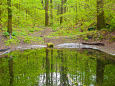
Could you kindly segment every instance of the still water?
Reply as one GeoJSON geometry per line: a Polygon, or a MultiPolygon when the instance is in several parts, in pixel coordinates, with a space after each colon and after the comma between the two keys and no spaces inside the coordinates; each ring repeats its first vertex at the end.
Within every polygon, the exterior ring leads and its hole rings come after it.
{"type": "Polygon", "coordinates": [[[4,58],[0,58],[0,86],[115,86],[115,56],[111,56],[102,52],[96,50],[86,49],[76,50],[78,49],[47,49],[46,48],[42,49],[27,50],[21,51],[15,51],[8,54],[8,57],[4,58]]]}

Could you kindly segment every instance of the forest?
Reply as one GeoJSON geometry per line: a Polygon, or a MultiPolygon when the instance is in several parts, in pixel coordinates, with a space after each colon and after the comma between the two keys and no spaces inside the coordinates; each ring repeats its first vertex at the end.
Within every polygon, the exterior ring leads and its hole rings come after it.
{"type": "Polygon", "coordinates": [[[114,86],[115,84],[115,0],[0,0],[0,86],[114,86]]]}
{"type": "Polygon", "coordinates": [[[45,44],[48,42],[53,42],[52,40],[53,37],[60,38],[62,35],[64,40],[66,35],[69,39],[77,40],[82,40],[87,41],[91,40],[96,41],[109,40],[109,42],[114,42],[115,38],[114,32],[115,28],[115,14],[114,16],[115,11],[114,6],[115,8],[115,1],[113,0],[0,0],[0,44],[3,46],[10,46],[12,43],[12,46],[22,44],[20,45],[27,44],[45,44]],[[47,40],[51,39],[50,41],[47,40]]]}

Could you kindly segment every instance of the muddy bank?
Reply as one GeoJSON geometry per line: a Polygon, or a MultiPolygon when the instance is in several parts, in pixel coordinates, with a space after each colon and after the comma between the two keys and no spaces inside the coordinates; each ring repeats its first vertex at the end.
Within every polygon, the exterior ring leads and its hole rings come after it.
{"type": "MultiPolygon", "coordinates": [[[[109,49],[102,46],[88,45],[87,45],[80,43],[64,43],[62,44],[58,44],[53,47],[56,48],[70,48],[83,49],[94,49],[99,50],[111,55],[115,55],[115,50],[107,50],[109,49]]],[[[41,48],[45,48],[48,46],[44,45],[30,45],[26,46],[18,46],[14,48],[6,49],[6,51],[0,52],[0,56],[1,55],[8,53],[12,51],[19,50],[33,49],[41,48]]]]}

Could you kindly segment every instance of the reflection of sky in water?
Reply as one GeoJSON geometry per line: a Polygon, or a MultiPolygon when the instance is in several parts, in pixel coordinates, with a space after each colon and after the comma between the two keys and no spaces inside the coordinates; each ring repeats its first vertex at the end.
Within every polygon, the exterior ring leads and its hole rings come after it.
{"type": "Polygon", "coordinates": [[[79,43],[63,43],[65,44],[60,44],[56,46],[59,48],[87,48],[98,49],[94,46],[90,45],[86,45],[79,43]]]}
{"type": "MultiPolygon", "coordinates": [[[[53,78],[52,76],[53,83],[54,85],[58,85],[59,86],[60,84],[60,73],[55,74],[57,73],[53,73],[53,78]]],[[[42,86],[46,84],[46,74],[42,74],[44,75],[40,75],[39,80],[39,86],[42,86]]],[[[50,72],[50,76],[51,78],[51,74],[50,72]]],[[[51,80],[50,79],[50,81],[51,81],[51,80]]]]}
{"type": "MultiPolygon", "coordinates": [[[[76,75],[72,75],[72,78],[70,74],[67,74],[68,81],[70,86],[75,86],[77,85],[75,85],[77,81],[77,83],[78,85],[76,86],[83,86],[85,86],[81,84],[83,83],[80,81],[80,76],[77,76],[77,79],[79,80],[76,81],[76,75]]],[[[61,85],[60,80],[61,76],[60,73],[54,73],[56,72],[52,73],[53,77],[52,75],[53,85],[54,86],[61,86],[60,83],[61,85]]],[[[46,85],[46,72],[45,74],[41,74],[39,77],[39,85],[37,86],[42,86],[46,85]]],[[[96,78],[96,76],[92,76],[92,79],[95,80],[96,78]]],[[[51,72],[49,78],[50,76],[50,84],[51,82],[51,72]]],[[[94,84],[90,84],[89,86],[94,86],[94,84]]]]}

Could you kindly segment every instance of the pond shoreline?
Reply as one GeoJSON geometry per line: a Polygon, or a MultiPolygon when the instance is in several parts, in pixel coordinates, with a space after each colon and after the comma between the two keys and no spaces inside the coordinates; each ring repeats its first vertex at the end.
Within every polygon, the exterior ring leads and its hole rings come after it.
{"type": "MultiPolygon", "coordinates": [[[[14,50],[12,51],[16,50],[29,49],[27,48],[31,49],[32,46],[33,50],[35,48],[39,48],[40,46],[45,47],[46,47],[47,43],[52,43],[56,46],[60,44],[69,43],[81,43],[81,44],[86,42],[89,43],[101,43],[105,46],[91,45],[92,46],[93,46],[97,48],[97,50],[99,50],[107,53],[113,55],[115,55],[115,41],[105,40],[107,39],[95,41],[92,39],[86,41],[80,38],[81,39],[75,39],[79,36],[76,35],[72,37],[68,36],[59,36],[47,37],[53,33],[53,30],[50,28],[44,28],[46,29],[36,32],[34,32],[28,35],[28,36],[37,37],[41,37],[43,39],[42,42],[38,40],[39,41],[32,41],[29,43],[24,43],[24,39],[20,38],[22,39],[17,39],[21,41],[18,43],[14,43],[16,44],[11,43],[11,44],[7,46],[5,43],[8,39],[9,38],[4,37],[2,33],[0,35],[0,50],[2,50],[10,48],[11,51],[14,50]]],[[[115,35],[115,31],[110,34],[113,36],[115,36],[114,33],[115,35]]],[[[6,52],[0,52],[0,55],[4,53],[6,52]]]]}
{"type": "MultiPolygon", "coordinates": [[[[88,45],[85,45],[81,43],[65,43],[61,44],[58,44],[54,46],[54,48],[59,49],[64,48],[68,48],[81,49],[93,49],[101,51],[111,55],[115,56],[115,51],[113,50],[111,50],[107,48],[104,46],[88,45]],[[61,46],[60,47],[60,45],[61,45],[61,46]]],[[[48,46],[44,45],[27,45],[25,46],[17,46],[9,48],[8,47],[8,51],[6,48],[6,51],[2,52],[0,52],[0,57],[5,54],[16,50],[20,50],[33,49],[45,48],[48,46]]]]}

